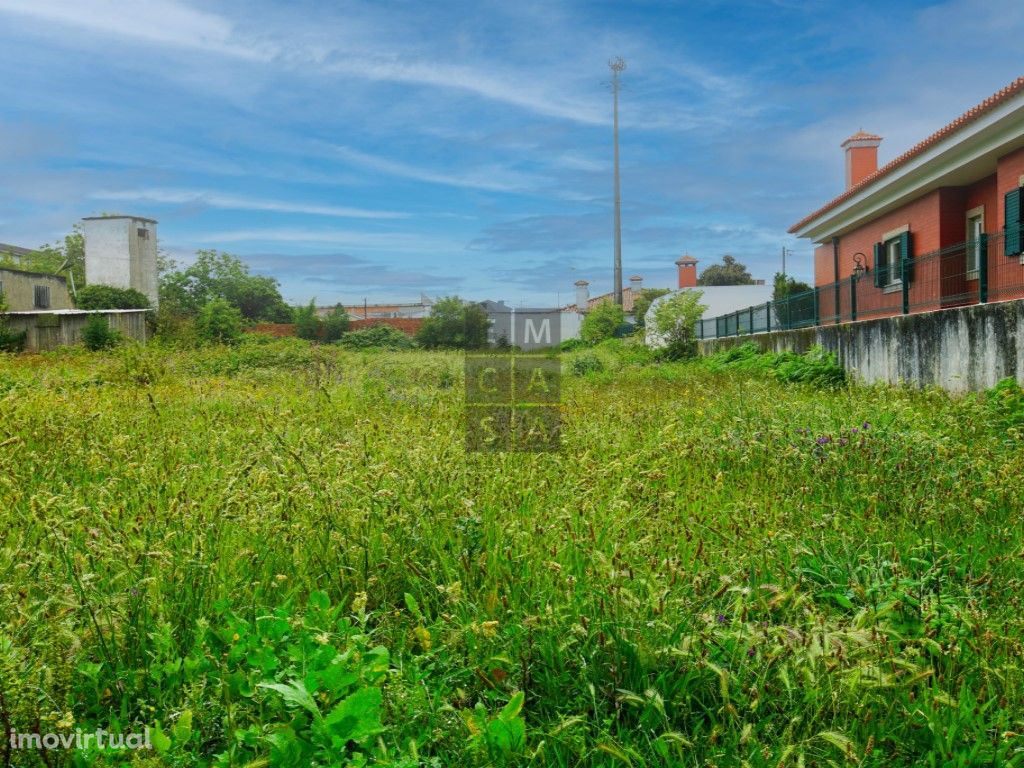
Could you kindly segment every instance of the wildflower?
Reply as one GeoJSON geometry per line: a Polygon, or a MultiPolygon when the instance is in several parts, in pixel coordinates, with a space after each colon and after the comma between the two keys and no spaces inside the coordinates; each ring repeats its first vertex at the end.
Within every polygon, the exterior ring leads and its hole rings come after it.
{"type": "Polygon", "coordinates": [[[716,618],[717,622],[721,624],[722,623],[726,623],[727,619],[727,617],[723,614],[719,613],[716,618]]]}
{"type": "Polygon", "coordinates": [[[871,426],[869,422],[864,422],[862,425],[862,429],[866,431],[870,429],[870,425],[871,426]]]}
{"type": "Polygon", "coordinates": [[[748,658],[753,658],[756,654],[756,648],[752,647],[748,649],[747,654],[748,658]]]}
{"type": "Polygon", "coordinates": [[[492,638],[496,636],[499,622],[493,620],[480,623],[480,632],[485,637],[492,638]]]}
{"type": "Polygon", "coordinates": [[[853,427],[850,431],[852,435],[858,434],[859,430],[857,427],[853,427]]]}
{"type": "Polygon", "coordinates": [[[419,624],[413,631],[414,636],[421,649],[425,652],[431,651],[432,642],[429,630],[419,624]]]}
{"type": "Polygon", "coordinates": [[[827,436],[819,436],[816,441],[819,446],[825,445],[831,442],[831,437],[827,436]]]}
{"type": "Polygon", "coordinates": [[[68,730],[73,726],[75,721],[72,713],[68,712],[56,723],[57,727],[61,729],[68,730]]]}
{"type": "Polygon", "coordinates": [[[364,613],[367,605],[367,594],[364,590],[355,595],[352,601],[352,609],[353,613],[360,615],[364,613]]]}

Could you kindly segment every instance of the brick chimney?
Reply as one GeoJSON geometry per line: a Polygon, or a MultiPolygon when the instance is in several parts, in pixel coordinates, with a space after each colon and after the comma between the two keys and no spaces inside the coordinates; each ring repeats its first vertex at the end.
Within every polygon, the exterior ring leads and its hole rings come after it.
{"type": "Polygon", "coordinates": [[[841,145],[845,151],[845,168],[846,190],[854,187],[878,169],[878,147],[883,137],[859,131],[846,139],[841,145]]]}
{"type": "Polygon", "coordinates": [[[688,254],[685,254],[675,261],[678,269],[678,288],[691,288],[697,286],[697,271],[696,266],[698,260],[688,254]]]}
{"type": "Polygon", "coordinates": [[[586,312],[588,308],[589,296],[588,281],[581,279],[575,282],[576,294],[576,302],[577,312],[582,313],[586,312]]]}

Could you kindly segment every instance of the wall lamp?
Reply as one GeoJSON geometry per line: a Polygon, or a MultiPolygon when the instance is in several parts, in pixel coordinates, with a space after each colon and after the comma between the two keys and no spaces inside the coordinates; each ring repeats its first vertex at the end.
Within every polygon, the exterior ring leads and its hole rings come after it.
{"type": "Polygon", "coordinates": [[[853,258],[855,265],[852,276],[855,281],[859,281],[869,270],[865,262],[866,258],[865,254],[858,252],[853,255],[853,258]]]}

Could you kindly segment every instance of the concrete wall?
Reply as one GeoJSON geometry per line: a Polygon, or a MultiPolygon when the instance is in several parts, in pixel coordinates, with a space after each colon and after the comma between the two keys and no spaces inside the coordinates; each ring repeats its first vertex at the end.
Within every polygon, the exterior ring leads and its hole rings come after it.
{"type": "Polygon", "coordinates": [[[914,386],[937,386],[952,392],[978,391],[992,387],[1002,378],[1013,377],[1024,383],[1024,301],[1016,300],[844,324],[699,341],[701,353],[707,354],[752,341],[765,350],[803,352],[818,344],[835,354],[842,365],[856,380],[866,383],[908,384],[914,386]]]}
{"type": "Polygon", "coordinates": [[[50,287],[50,309],[67,309],[73,307],[65,278],[55,275],[6,269],[0,269],[0,287],[6,300],[8,311],[29,311],[34,309],[34,288],[38,285],[50,287]]]}
{"type": "Polygon", "coordinates": [[[10,313],[5,316],[8,329],[16,333],[27,331],[25,351],[46,351],[62,346],[80,344],[82,331],[91,314],[101,314],[106,318],[111,328],[119,332],[123,337],[144,343],[148,339],[147,310],[99,310],[95,311],[74,310],[61,312],[30,312],[10,313]]]}
{"type": "Polygon", "coordinates": [[[82,221],[85,238],[86,280],[87,284],[101,284],[124,288],[133,288],[146,295],[155,308],[158,303],[156,222],[149,219],[125,216],[89,217],[82,221]]]}

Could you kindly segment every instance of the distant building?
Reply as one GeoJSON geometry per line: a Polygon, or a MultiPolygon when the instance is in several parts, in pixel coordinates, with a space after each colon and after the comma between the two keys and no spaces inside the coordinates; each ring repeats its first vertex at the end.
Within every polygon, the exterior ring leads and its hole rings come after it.
{"type": "MultiPolygon", "coordinates": [[[[424,318],[428,316],[435,300],[421,293],[420,301],[416,302],[402,303],[383,303],[341,304],[342,308],[352,320],[384,319],[393,318],[424,318]]],[[[336,306],[324,306],[315,308],[318,317],[327,317],[335,311],[336,306]]]]}
{"type": "Polygon", "coordinates": [[[0,268],[0,291],[3,295],[10,312],[26,311],[68,309],[73,306],[65,277],[50,274],[33,272],[9,268],[0,268]]]}
{"type": "MultiPolygon", "coordinates": [[[[774,288],[762,279],[756,280],[754,284],[715,286],[698,286],[697,268],[698,260],[689,254],[685,254],[675,261],[677,268],[677,290],[653,301],[647,314],[649,318],[656,306],[668,297],[684,291],[699,291],[701,295],[700,303],[706,306],[702,319],[711,319],[771,301],[774,288]]],[[[650,322],[646,322],[646,343],[650,346],[662,346],[664,342],[661,336],[650,322]]]]}
{"type": "MultiPolygon", "coordinates": [[[[589,295],[589,284],[587,280],[582,279],[575,282],[576,296],[575,302],[565,307],[566,311],[585,313],[599,304],[614,300],[614,292],[610,292],[591,297],[589,295]]],[[[628,316],[632,313],[635,300],[639,297],[642,290],[643,277],[634,275],[629,278],[631,284],[623,288],[623,310],[628,316]]]]}

